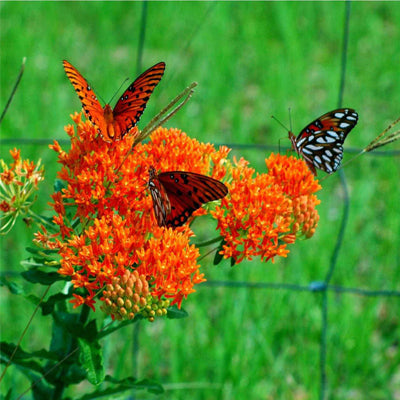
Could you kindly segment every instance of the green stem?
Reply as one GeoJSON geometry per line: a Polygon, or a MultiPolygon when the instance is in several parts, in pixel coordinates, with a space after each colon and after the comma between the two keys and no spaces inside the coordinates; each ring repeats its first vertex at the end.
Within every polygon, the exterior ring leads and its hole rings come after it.
{"type": "Polygon", "coordinates": [[[195,243],[196,247],[203,247],[208,246],[210,245],[218,242],[221,241],[222,238],[223,240],[222,236],[217,236],[219,237],[200,243],[195,243]]]}
{"type": "Polygon", "coordinates": [[[198,260],[199,262],[210,254],[217,250],[218,250],[219,246],[215,247],[200,257],[199,258],[198,260]]]}
{"type": "MultiPolygon", "coordinates": [[[[65,389],[65,385],[64,380],[60,379],[54,389],[52,400],[57,400],[62,399],[62,396],[65,389]]],[[[70,338],[68,348],[66,352],[67,353],[66,357],[62,361],[62,362],[72,356],[78,349],[77,342],[75,338],[70,338]]],[[[88,318],[90,310],[89,306],[83,305],[79,317],[79,322],[84,325],[88,318]]],[[[61,369],[59,376],[64,376],[68,372],[69,366],[61,369]]],[[[53,368],[61,364],[61,362],[56,364],[53,368]]]]}
{"type": "Polygon", "coordinates": [[[13,89],[5,107],[0,117],[0,123],[1,123],[9,107],[17,89],[23,75],[25,67],[26,57],[24,57],[22,61],[22,63],[20,71],[13,89]]]}
{"type": "Polygon", "coordinates": [[[9,360],[7,364],[0,377],[0,382],[1,382],[4,376],[14,357],[19,347],[21,342],[25,335],[34,317],[39,309],[41,303],[44,298],[47,294],[50,288],[50,286],[48,286],[46,290],[44,292],[41,298],[31,316],[19,339],[17,344],[12,354],[11,355],[9,360]]]}
{"type": "Polygon", "coordinates": [[[29,209],[28,215],[30,216],[39,223],[41,223],[43,225],[47,225],[49,227],[53,227],[53,224],[50,223],[41,216],[30,210],[29,209]]]}

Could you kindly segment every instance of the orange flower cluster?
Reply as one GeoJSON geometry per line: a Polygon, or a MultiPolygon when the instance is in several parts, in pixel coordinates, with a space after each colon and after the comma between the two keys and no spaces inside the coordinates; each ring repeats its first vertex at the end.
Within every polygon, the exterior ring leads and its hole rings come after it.
{"type": "Polygon", "coordinates": [[[9,151],[14,161],[9,166],[2,160],[0,160],[0,165],[3,171],[0,174],[0,207],[1,217],[0,215],[1,226],[0,230],[1,234],[5,234],[9,232],[15,224],[16,220],[19,215],[33,215],[31,208],[34,202],[33,195],[38,188],[38,183],[44,179],[44,169],[40,165],[40,159],[36,166],[34,162],[27,160],[21,160],[20,154],[20,150],[15,149],[9,151]]]}
{"type": "MultiPolygon", "coordinates": [[[[71,139],[71,149],[66,153],[56,141],[50,147],[58,153],[62,167],[57,177],[65,183],[63,189],[53,194],[51,204],[56,214],[52,220],[59,230],[57,237],[48,234],[44,229],[36,235],[36,241],[49,248],[58,248],[61,257],[59,273],[70,277],[76,291],[73,302],[75,307],[85,304],[94,309],[95,299],[99,296],[105,310],[115,318],[132,318],[132,311],[117,311],[114,305],[122,302],[110,303],[110,289],[104,290],[109,285],[116,285],[118,280],[130,273],[136,272],[149,283],[146,307],[151,299],[152,308],[156,302],[153,298],[167,299],[180,307],[182,300],[194,291],[194,285],[205,280],[199,272],[197,260],[199,253],[197,248],[188,241],[193,234],[189,228],[184,227],[173,230],[158,227],[154,217],[152,201],[147,189],[148,169],[153,164],[157,170],[184,170],[213,175],[216,179],[225,175],[225,160],[229,149],[223,148],[217,151],[212,145],[199,143],[178,130],[160,128],[153,132],[149,144],[137,144],[132,152],[133,137],[128,135],[122,140],[108,144],[98,136],[90,122],[82,122],[79,113],[72,116],[77,126],[76,134],[72,125],[65,128],[71,139]]],[[[147,315],[145,308],[140,308],[141,315],[147,315]]],[[[142,298],[133,286],[132,293],[142,298]]],[[[197,215],[206,212],[202,209],[197,215]]],[[[129,298],[130,305],[135,303],[129,298]]]]}
{"type": "MultiPolygon", "coordinates": [[[[159,228],[154,216],[152,200],[147,186],[149,166],[161,171],[178,170],[206,174],[227,184],[230,192],[210,214],[216,218],[224,241],[222,253],[225,258],[233,258],[237,261],[259,255],[266,260],[288,255],[287,244],[294,242],[297,236],[311,237],[319,217],[314,208],[319,203],[314,194],[319,188],[303,160],[273,154],[267,161],[268,173],[254,176],[254,172],[243,159],[233,165],[227,158],[230,150],[226,147],[215,149],[213,145],[201,143],[177,129],[159,128],[153,132],[148,143],[139,143],[132,149],[134,138],[128,134],[123,140],[108,143],[98,136],[91,122],[82,122],[79,113],[72,117],[78,127],[68,126],[66,130],[71,139],[71,149],[66,153],[56,141],[51,147],[57,152],[62,166],[58,176],[64,187],[52,196],[52,206],[55,212],[53,222],[59,228],[56,234],[50,234],[44,229],[36,235],[36,241],[48,248],[57,248],[61,257],[59,273],[70,277],[75,289],[73,302],[75,307],[85,304],[93,309],[97,298],[102,302],[101,309],[116,319],[131,319],[138,315],[152,320],[157,316],[164,315],[169,302],[180,307],[183,300],[194,291],[194,285],[205,281],[198,264],[199,250],[189,242],[193,234],[188,225],[174,229],[159,228]]],[[[205,214],[207,210],[200,208],[193,216],[205,214]]]]}
{"type": "Polygon", "coordinates": [[[226,258],[232,258],[237,262],[260,255],[263,260],[274,260],[275,256],[288,256],[287,244],[295,242],[296,236],[303,235],[307,238],[313,236],[319,217],[315,208],[319,201],[314,194],[320,187],[303,160],[285,156],[272,154],[266,161],[268,173],[254,175],[255,171],[248,167],[248,163],[242,159],[232,168],[232,182],[228,184],[230,196],[222,199],[221,204],[212,214],[218,221],[218,226],[224,239],[224,244],[221,254],[226,258]]]}

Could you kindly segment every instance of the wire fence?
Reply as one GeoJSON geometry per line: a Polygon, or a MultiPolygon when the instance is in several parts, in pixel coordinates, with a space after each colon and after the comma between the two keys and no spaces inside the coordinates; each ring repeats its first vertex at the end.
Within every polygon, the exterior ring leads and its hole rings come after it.
{"type": "MultiPolygon", "coordinates": [[[[342,245],[344,236],[347,226],[349,215],[349,195],[346,178],[342,170],[339,170],[340,181],[344,192],[342,215],[339,231],[336,238],[336,242],[331,255],[329,267],[324,280],[321,282],[311,282],[306,286],[294,284],[282,283],[262,283],[219,281],[208,281],[204,284],[210,287],[221,287],[234,288],[243,287],[251,289],[266,290],[281,290],[301,292],[311,292],[322,296],[321,317],[321,323],[319,376],[320,382],[319,399],[322,400],[326,399],[327,387],[327,361],[326,357],[328,345],[327,340],[327,334],[329,327],[328,320],[329,310],[328,293],[331,292],[352,294],[363,296],[400,297],[400,291],[384,290],[372,290],[349,287],[344,287],[330,284],[336,268],[338,258],[342,245]]],[[[351,4],[348,0],[345,4],[345,14],[343,27],[341,68],[338,97],[338,108],[342,106],[343,96],[345,85],[347,57],[349,38],[349,26],[350,18],[351,4]]],[[[182,48],[187,50],[195,36],[200,30],[207,15],[214,9],[215,3],[211,3],[202,19],[200,17],[198,26],[194,28],[192,34],[188,36],[188,41],[182,48]]],[[[265,151],[267,148],[277,150],[279,146],[243,144],[224,144],[237,149],[253,149],[257,151],[265,151]]],[[[392,157],[400,154],[400,150],[382,151],[373,153],[373,157],[386,156],[392,157]]],[[[138,344],[140,331],[138,326],[134,332],[134,342],[138,344]]],[[[345,149],[352,153],[360,153],[363,149],[345,149]]],[[[146,20],[142,18],[142,23],[141,30],[145,30],[147,25],[146,20]]],[[[144,48],[143,43],[139,43],[139,49],[144,48]]],[[[145,38],[141,33],[140,38],[145,38]]],[[[137,358],[137,352],[134,357],[137,358]]]]}
{"type": "MultiPolygon", "coordinates": [[[[340,226],[331,255],[327,271],[324,280],[311,282],[307,285],[284,283],[209,280],[202,285],[210,287],[243,288],[258,290],[281,290],[293,292],[303,292],[312,293],[322,297],[321,308],[321,330],[319,352],[319,378],[320,382],[319,399],[324,400],[327,394],[327,351],[329,344],[326,339],[329,328],[328,318],[330,310],[328,296],[329,292],[369,297],[381,297],[400,298],[400,291],[392,290],[383,290],[364,289],[356,287],[348,287],[330,284],[336,270],[338,257],[341,251],[349,217],[349,195],[346,178],[342,170],[338,170],[340,181],[344,194],[340,226]]],[[[338,98],[337,106],[341,108],[345,84],[348,44],[349,40],[350,2],[344,3],[345,11],[342,44],[342,56],[338,98]]],[[[145,34],[148,24],[147,2],[143,1],[137,59],[137,68],[140,73],[143,52],[145,47],[145,34]]],[[[194,39],[203,26],[206,19],[214,9],[216,3],[212,1],[203,16],[199,18],[198,25],[193,28],[191,33],[187,35],[188,39],[182,46],[182,53],[186,52],[194,39]]],[[[287,150],[274,145],[226,143],[219,143],[235,149],[250,149],[261,152],[268,150],[287,150]]],[[[0,144],[5,145],[46,145],[50,142],[46,139],[37,139],[28,138],[24,139],[1,139],[0,144]]],[[[135,324],[133,333],[134,353],[134,375],[137,375],[138,356],[140,337],[140,324],[135,324]]],[[[368,154],[372,157],[392,157],[400,155],[400,150],[389,150],[387,151],[376,151],[368,154]]],[[[360,153],[363,149],[355,148],[346,148],[346,152],[355,154],[360,153]]],[[[66,144],[70,142],[66,139],[59,139],[59,144],[66,144]]],[[[1,274],[7,274],[6,270],[1,274]]]]}

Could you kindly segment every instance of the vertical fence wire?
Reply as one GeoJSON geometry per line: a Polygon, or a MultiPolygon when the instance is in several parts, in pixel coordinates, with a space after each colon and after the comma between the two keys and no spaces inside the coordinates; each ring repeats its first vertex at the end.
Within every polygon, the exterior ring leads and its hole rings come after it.
{"type": "MultiPolygon", "coordinates": [[[[340,250],[342,246],[344,236],[348,221],[349,211],[349,195],[346,178],[342,168],[339,171],[340,182],[343,189],[343,212],[341,220],[340,227],[332,254],[329,268],[324,281],[324,289],[322,293],[321,320],[322,324],[320,342],[320,390],[319,399],[324,400],[326,396],[327,382],[326,364],[327,348],[328,320],[328,293],[327,289],[335,270],[340,250]]],[[[339,87],[338,102],[337,106],[342,108],[343,95],[345,87],[349,32],[350,12],[350,1],[345,1],[345,8],[344,25],[342,47],[340,80],[339,87]]]]}
{"type": "MultiPolygon", "coordinates": [[[[137,77],[140,74],[142,69],[143,51],[145,43],[145,37],[147,26],[147,9],[148,5],[147,1],[142,1],[142,6],[141,21],[139,29],[138,44],[137,59],[136,63],[137,77]]],[[[138,361],[139,357],[140,335],[140,329],[141,321],[139,320],[133,325],[132,338],[132,373],[134,377],[138,376],[138,361]]],[[[136,391],[132,389],[130,399],[135,400],[136,398],[136,391]]]]}
{"type": "Polygon", "coordinates": [[[143,1],[142,4],[142,9],[140,26],[139,30],[138,45],[137,57],[136,66],[136,75],[138,76],[141,74],[142,70],[143,51],[144,47],[145,40],[145,36],[147,24],[147,8],[148,6],[147,1],[143,1]]]}

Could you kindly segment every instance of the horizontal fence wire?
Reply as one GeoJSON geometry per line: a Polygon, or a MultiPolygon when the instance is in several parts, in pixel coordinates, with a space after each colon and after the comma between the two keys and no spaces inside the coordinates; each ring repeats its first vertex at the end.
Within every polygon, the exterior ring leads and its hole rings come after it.
{"type": "MultiPolygon", "coordinates": [[[[70,140],[65,138],[59,139],[33,138],[4,138],[0,140],[0,146],[24,145],[27,146],[31,145],[34,146],[47,146],[55,140],[61,145],[66,145],[70,144],[70,140]]],[[[222,146],[226,146],[232,149],[241,150],[270,151],[274,151],[282,153],[292,150],[291,146],[280,146],[273,144],[258,144],[230,143],[214,142],[215,147],[222,146]]],[[[400,156],[400,150],[394,149],[392,150],[375,150],[371,152],[366,152],[364,156],[379,157],[389,157],[400,156]]],[[[343,153],[356,154],[361,153],[364,149],[353,147],[346,147],[345,152],[343,153]]]]}
{"type": "Polygon", "coordinates": [[[303,285],[287,283],[256,282],[240,281],[209,280],[200,284],[201,285],[211,287],[245,288],[252,289],[260,289],[285,290],[303,292],[310,292],[312,293],[324,291],[331,291],[337,293],[348,293],[363,296],[372,297],[376,297],[380,296],[385,297],[400,297],[400,291],[392,290],[377,290],[365,289],[354,287],[348,287],[337,285],[333,285],[327,284],[323,281],[313,281],[307,285],[303,285]]]}

